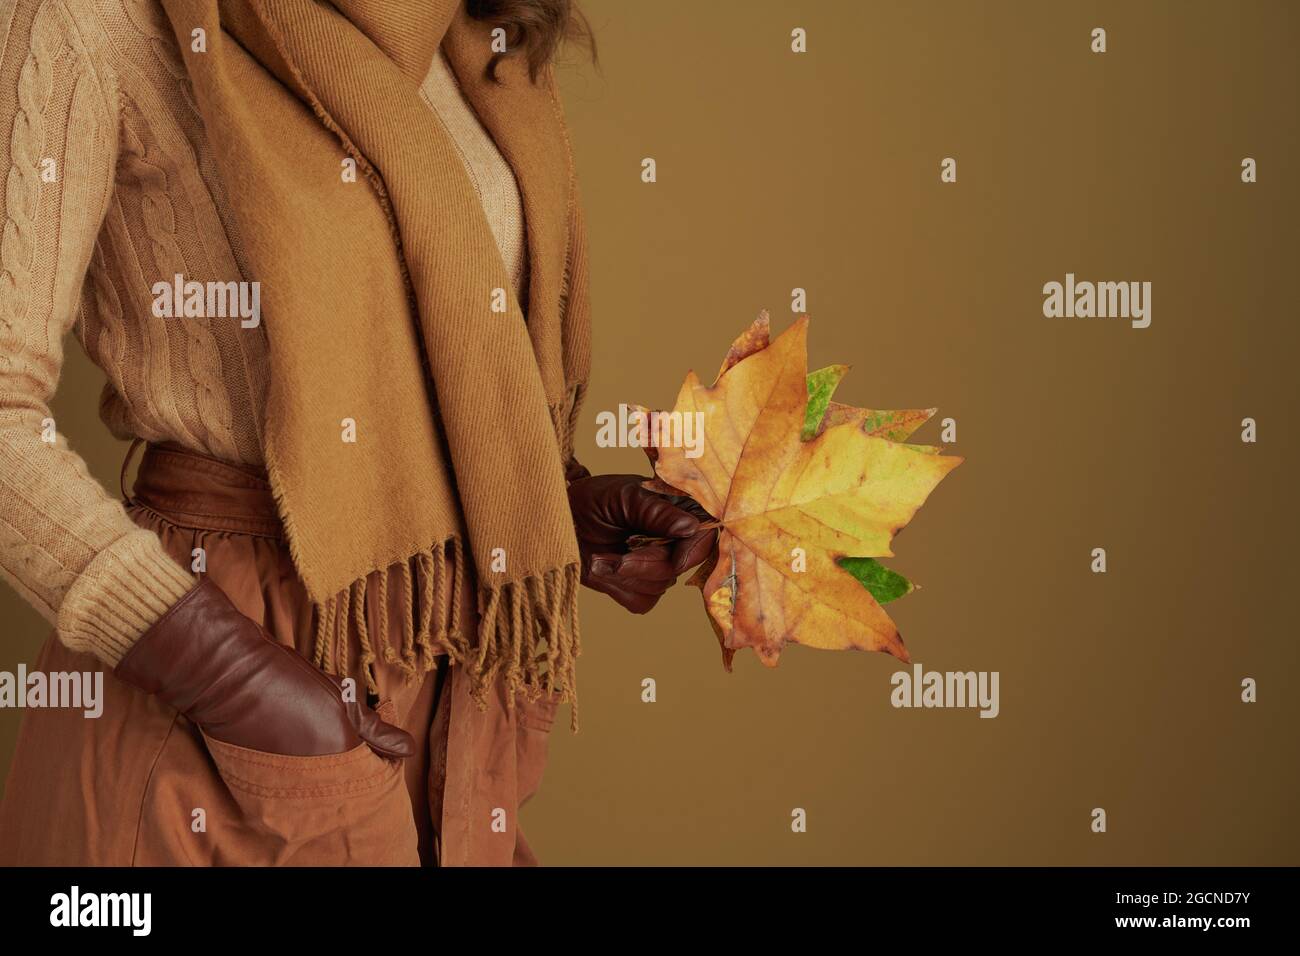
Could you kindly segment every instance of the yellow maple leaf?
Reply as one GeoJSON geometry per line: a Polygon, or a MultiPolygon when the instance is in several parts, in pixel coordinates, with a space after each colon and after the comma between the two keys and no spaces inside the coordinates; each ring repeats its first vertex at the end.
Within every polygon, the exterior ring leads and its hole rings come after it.
{"type": "MultiPolygon", "coordinates": [[[[765,312],[733,344],[713,385],[705,386],[690,372],[679,393],[673,413],[702,416],[704,441],[697,457],[688,457],[686,447],[659,446],[651,456],[661,486],[690,496],[721,523],[716,556],[692,581],[700,587],[728,666],[734,650],[751,646],[764,663],[774,667],[786,642],[818,648],[880,650],[910,661],[896,626],[865,586],[836,562],[841,558],[892,556],[891,539],[911,518],[940,480],[963,460],[930,446],[910,445],[880,435],[907,436],[934,413],[932,409],[882,413],[832,403],[809,439],[801,438],[810,401],[806,351],[807,317],[802,317],[772,342],[765,312]]],[[[835,382],[845,369],[835,366],[835,382]]]]}

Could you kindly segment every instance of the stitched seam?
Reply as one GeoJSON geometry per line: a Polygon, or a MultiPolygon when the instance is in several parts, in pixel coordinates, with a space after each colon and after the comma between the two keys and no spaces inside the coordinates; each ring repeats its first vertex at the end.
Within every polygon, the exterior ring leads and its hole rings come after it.
{"type": "Polygon", "coordinates": [[[231,787],[256,796],[290,798],[302,798],[324,796],[349,796],[365,794],[379,788],[393,775],[393,767],[385,767],[381,772],[355,781],[347,781],[342,783],[302,787],[270,787],[252,782],[220,767],[221,776],[231,787]]]}
{"type": "Polygon", "coordinates": [[[210,750],[221,752],[223,756],[235,762],[240,762],[252,766],[267,767],[287,774],[300,775],[323,768],[334,769],[363,761],[367,754],[360,746],[342,754],[295,757],[288,755],[263,754],[259,752],[237,747],[208,736],[207,741],[210,750]],[[311,766],[292,767],[283,765],[285,760],[298,760],[313,761],[311,766]]]}
{"type": "Polygon", "coordinates": [[[134,867],[138,856],[140,836],[143,830],[143,822],[145,807],[156,769],[166,745],[175,729],[178,713],[174,711],[167,730],[150,765],[141,796],[137,819],[136,832],[132,847],[131,856],[129,865],[134,867]]]}

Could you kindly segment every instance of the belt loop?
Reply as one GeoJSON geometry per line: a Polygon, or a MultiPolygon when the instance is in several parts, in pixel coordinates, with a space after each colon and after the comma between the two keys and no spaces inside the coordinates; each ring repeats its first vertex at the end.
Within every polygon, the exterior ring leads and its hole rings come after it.
{"type": "Polygon", "coordinates": [[[141,438],[137,437],[133,439],[124,459],[120,473],[119,484],[124,504],[131,505],[131,499],[126,490],[125,483],[128,470],[132,459],[137,449],[145,441],[141,438]]]}

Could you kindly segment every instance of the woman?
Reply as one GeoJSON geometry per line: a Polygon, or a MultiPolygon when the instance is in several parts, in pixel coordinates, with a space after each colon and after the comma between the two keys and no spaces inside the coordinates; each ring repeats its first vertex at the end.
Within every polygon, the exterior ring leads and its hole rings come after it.
{"type": "Polygon", "coordinates": [[[642,489],[635,475],[591,477],[572,457],[573,430],[587,377],[589,336],[585,234],[550,56],[575,23],[565,0],[17,0],[1,22],[0,128],[6,220],[0,252],[0,568],[56,626],[34,667],[48,674],[104,671],[103,716],[65,708],[27,712],[0,811],[0,862],[11,864],[499,864],[535,862],[517,824],[517,808],[537,789],[558,704],[575,703],[578,580],[641,613],[710,546],[695,518],[642,489]],[[96,484],[54,429],[48,409],[69,327],[108,377],[100,412],[114,434],[146,445],[126,509],[96,484]],[[629,552],[633,533],[671,541],[629,552]]]}

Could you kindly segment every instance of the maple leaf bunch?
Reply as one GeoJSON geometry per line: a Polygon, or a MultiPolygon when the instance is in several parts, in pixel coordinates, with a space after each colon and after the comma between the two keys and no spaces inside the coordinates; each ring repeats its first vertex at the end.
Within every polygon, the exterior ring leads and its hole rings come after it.
{"type": "Polygon", "coordinates": [[[848,406],[831,399],[848,366],[836,365],[807,373],[807,316],[801,317],[773,341],[768,314],[764,313],[733,342],[712,385],[703,385],[692,370],[682,384],[673,414],[702,416],[704,441],[691,457],[685,448],[666,445],[646,448],[656,474],[644,486],[672,497],[677,504],[704,512],[718,530],[715,549],[687,583],[699,587],[728,671],[736,650],[750,646],[765,665],[776,666],[783,646],[791,642],[817,648],[885,651],[905,662],[910,660],[898,630],[881,606],[915,589],[913,584],[875,559],[892,556],[891,538],[908,523],[936,485],[963,460],[932,446],[908,444],[906,440],[935,413],[935,409],[884,411],[848,406]]]}

